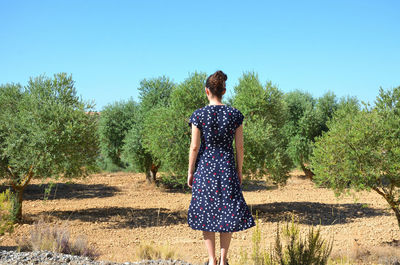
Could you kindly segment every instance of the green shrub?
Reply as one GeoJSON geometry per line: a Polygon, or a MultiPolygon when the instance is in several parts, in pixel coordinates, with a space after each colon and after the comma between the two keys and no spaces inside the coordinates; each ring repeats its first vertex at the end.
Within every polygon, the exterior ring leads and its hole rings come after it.
{"type": "Polygon", "coordinates": [[[313,226],[309,229],[307,236],[304,238],[301,237],[298,225],[294,223],[294,218],[289,226],[288,222],[283,229],[283,233],[286,244],[284,248],[282,244],[279,225],[278,224],[276,239],[274,249],[272,252],[272,264],[290,265],[299,264],[305,264],[322,265],[327,264],[329,256],[332,250],[333,240],[327,241],[321,237],[320,229],[315,230],[313,226]]]}
{"type": "Polygon", "coordinates": [[[314,227],[310,228],[305,238],[301,237],[298,224],[294,222],[294,218],[292,218],[291,224],[288,223],[281,229],[277,223],[277,232],[274,246],[270,247],[269,251],[261,247],[261,242],[262,240],[258,217],[258,213],[256,211],[256,225],[252,235],[252,240],[251,259],[249,262],[248,253],[241,249],[238,264],[242,265],[246,264],[259,265],[294,265],[298,264],[307,265],[322,265],[327,264],[333,245],[333,239],[328,241],[322,238],[318,227],[315,231],[314,227]]]}
{"type": "Polygon", "coordinates": [[[259,223],[258,213],[256,210],[256,225],[252,235],[252,255],[251,253],[252,264],[257,265],[259,265],[270,264],[271,256],[272,255],[268,254],[266,250],[261,248],[261,229],[259,223]]]}
{"type": "Polygon", "coordinates": [[[7,190],[1,193],[0,194],[0,235],[4,235],[7,232],[13,232],[13,227],[15,216],[13,209],[14,196],[10,189],[7,189],[7,190]]]}
{"type": "Polygon", "coordinates": [[[75,241],[71,240],[69,231],[65,224],[63,225],[53,225],[46,223],[42,220],[37,221],[39,222],[35,222],[34,226],[30,233],[29,237],[24,236],[21,238],[17,238],[18,251],[37,251],[46,250],[61,253],[88,257],[92,259],[97,259],[100,255],[99,251],[94,246],[89,246],[86,237],[81,235],[76,238],[75,241]]]}

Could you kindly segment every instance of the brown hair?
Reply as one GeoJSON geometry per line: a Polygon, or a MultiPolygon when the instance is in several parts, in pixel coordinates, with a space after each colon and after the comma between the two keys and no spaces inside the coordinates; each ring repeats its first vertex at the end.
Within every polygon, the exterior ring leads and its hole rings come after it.
{"type": "Polygon", "coordinates": [[[220,100],[222,97],[222,95],[225,89],[225,82],[227,79],[227,75],[223,72],[219,70],[220,71],[217,71],[213,74],[208,77],[206,81],[206,86],[214,96],[218,97],[220,100]]]}

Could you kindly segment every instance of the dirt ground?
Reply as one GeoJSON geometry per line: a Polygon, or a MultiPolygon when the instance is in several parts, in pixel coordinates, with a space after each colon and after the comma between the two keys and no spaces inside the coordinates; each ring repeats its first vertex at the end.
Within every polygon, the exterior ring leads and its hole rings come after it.
{"type": "MultiPolygon", "coordinates": [[[[28,234],[34,222],[43,216],[53,223],[68,222],[72,236],[86,235],[90,243],[98,247],[102,254],[99,259],[120,262],[137,260],[135,253],[140,244],[151,243],[155,245],[170,245],[177,253],[178,258],[194,263],[201,263],[208,257],[202,238],[202,233],[191,229],[187,224],[187,213],[192,193],[169,191],[146,183],[144,174],[118,172],[112,173],[95,174],[84,180],[75,180],[71,182],[59,181],[47,201],[43,201],[44,186],[40,180],[34,180],[26,189],[23,206],[24,223],[17,226],[13,234],[0,237],[1,249],[14,249],[16,245],[15,238],[28,234]]],[[[334,236],[333,257],[354,257],[371,253],[397,253],[399,246],[394,246],[400,237],[400,231],[394,214],[388,209],[384,199],[374,192],[358,192],[355,197],[349,196],[336,197],[331,190],[316,187],[311,181],[301,176],[301,172],[295,171],[285,187],[278,187],[260,180],[250,182],[243,188],[245,200],[251,209],[254,217],[257,210],[261,229],[263,243],[268,249],[274,239],[278,222],[290,221],[292,212],[298,218],[302,231],[306,231],[312,225],[320,224],[322,236],[334,236]]],[[[251,250],[253,228],[234,233],[229,252],[229,259],[233,261],[239,259],[240,249],[251,250]]],[[[217,256],[219,243],[217,234],[217,256]]]]}

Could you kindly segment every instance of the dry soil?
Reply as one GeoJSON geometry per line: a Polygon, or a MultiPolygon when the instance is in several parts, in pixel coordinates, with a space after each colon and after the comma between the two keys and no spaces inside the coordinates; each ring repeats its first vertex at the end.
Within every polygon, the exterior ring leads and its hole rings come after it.
{"type": "MultiPolygon", "coordinates": [[[[27,188],[24,196],[23,211],[24,220],[21,225],[17,225],[13,234],[0,237],[1,248],[12,249],[16,247],[16,238],[28,234],[35,221],[42,217],[52,223],[68,223],[73,238],[79,235],[86,235],[90,243],[96,246],[102,253],[99,259],[120,262],[137,261],[136,252],[140,244],[150,243],[154,245],[170,245],[176,252],[178,258],[194,263],[202,263],[207,257],[205,246],[202,240],[202,232],[193,230],[187,224],[187,213],[192,193],[173,191],[147,184],[143,174],[119,172],[95,174],[85,179],[71,181],[58,181],[48,199],[43,201],[45,185],[41,185],[42,181],[34,180],[27,188]]],[[[327,238],[333,235],[334,241],[332,256],[353,258],[370,256],[378,261],[379,255],[399,255],[397,242],[400,237],[400,232],[395,215],[388,209],[385,200],[374,192],[361,192],[351,196],[335,197],[333,191],[323,188],[317,188],[310,180],[303,177],[299,171],[294,171],[286,186],[279,187],[261,180],[251,180],[243,187],[245,199],[255,217],[257,211],[261,228],[263,244],[268,249],[273,242],[278,223],[283,224],[290,220],[293,212],[304,233],[312,225],[320,225],[322,235],[327,238]]],[[[234,233],[229,252],[229,259],[233,261],[238,259],[241,250],[251,250],[253,228],[234,233]]],[[[217,256],[219,238],[217,234],[217,256]]],[[[5,189],[4,182],[0,189],[5,189]]]]}

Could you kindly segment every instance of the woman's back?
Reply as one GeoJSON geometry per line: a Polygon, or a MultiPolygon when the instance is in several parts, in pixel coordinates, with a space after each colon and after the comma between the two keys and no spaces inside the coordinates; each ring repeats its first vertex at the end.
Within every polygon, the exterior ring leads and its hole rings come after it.
{"type": "Polygon", "coordinates": [[[193,112],[189,121],[189,125],[193,124],[200,129],[201,135],[201,145],[197,156],[193,181],[192,194],[192,198],[188,213],[188,223],[192,228],[205,231],[224,232],[231,232],[243,230],[251,227],[255,225],[254,221],[244,200],[236,168],[232,143],[234,138],[236,129],[242,124],[244,117],[240,111],[232,107],[224,105],[208,105],[193,112]]]}
{"type": "Polygon", "coordinates": [[[198,161],[203,157],[214,157],[214,160],[218,161],[229,160],[233,161],[233,145],[232,145],[235,134],[235,130],[242,124],[244,117],[241,112],[233,107],[225,105],[208,105],[195,111],[194,111],[189,121],[189,125],[194,124],[201,130],[201,145],[198,156],[198,161]]]}

